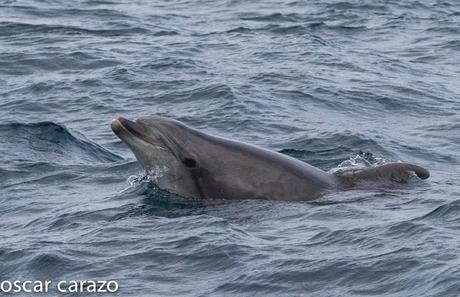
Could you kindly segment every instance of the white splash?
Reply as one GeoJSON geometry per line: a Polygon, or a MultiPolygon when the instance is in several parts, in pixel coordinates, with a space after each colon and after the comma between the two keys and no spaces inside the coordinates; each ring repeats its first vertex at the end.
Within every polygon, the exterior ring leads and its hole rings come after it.
{"type": "Polygon", "coordinates": [[[146,170],[146,175],[148,178],[148,180],[153,182],[156,183],[158,182],[160,178],[161,178],[169,171],[169,167],[168,167],[164,165],[163,166],[159,165],[155,165],[155,166],[147,171],[146,170]]]}
{"type": "Polygon", "coordinates": [[[165,175],[169,170],[169,167],[165,166],[155,165],[154,167],[150,169],[138,174],[139,175],[132,175],[128,177],[127,181],[130,185],[131,186],[135,186],[141,184],[141,183],[150,182],[158,183],[159,179],[165,175]]]}
{"type": "Polygon", "coordinates": [[[329,170],[329,173],[340,173],[348,171],[361,169],[369,167],[377,166],[385,164],[386,160],[382,158],[373,156],[372,153],[366,152],[361,152],[354,157],[350,157],[349,159],[342,162],[336,167],[329,170]]]}

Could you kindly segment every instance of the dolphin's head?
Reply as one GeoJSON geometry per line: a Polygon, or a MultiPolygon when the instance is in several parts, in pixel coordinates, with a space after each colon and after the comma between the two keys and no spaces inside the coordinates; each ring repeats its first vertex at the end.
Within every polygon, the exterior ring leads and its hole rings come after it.
{"type": "Polygon", "coordinates": [[[158,116],[142,118],[132,121],[120,117],[112,120],[111,127],[114,132],[133,152],[136,158],[158,186],[183,196],[196,197],[200,197],[199,189],[196,184],[193,178],[193,170],[197,165],[193,149],[195,146],[190,144],[191,139],[189,130],[196,131],[187,127],[179,121],[158,116]]]}

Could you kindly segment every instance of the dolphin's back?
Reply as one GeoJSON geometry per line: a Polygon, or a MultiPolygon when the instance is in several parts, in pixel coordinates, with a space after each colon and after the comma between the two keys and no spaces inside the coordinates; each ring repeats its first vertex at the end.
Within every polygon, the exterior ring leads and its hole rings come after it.
{"type": "MultiPolygon", "coordinates": [[[[245,198],[256,198],[276,200],[307,200],[315,198],[325,191],[333,189],[336,185],[336,177],[324,171],[292,157],[239,141],[214,136],[195,130],[196,135],[207,142],[207,149],[214,148],[210,154],[215,164],[207,164],[208,168],[213,167],[213,177],[209,176],[203,180],[203,187],[214,188],[216,171],[225,172],[232,172],[232,176],[225,175],[225,185],[231,185],[231,189],[223,192],[231,196],[246,195],[255,196],[245,198]]],[[[216,187],[222,189],[221,185],[216,187]]]]}

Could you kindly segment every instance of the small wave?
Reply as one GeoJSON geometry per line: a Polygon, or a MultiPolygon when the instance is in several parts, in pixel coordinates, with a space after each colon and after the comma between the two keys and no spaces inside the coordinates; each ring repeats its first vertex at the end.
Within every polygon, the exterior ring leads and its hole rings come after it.
{"type": "MultiPolygon", "coordinates": [[[[410,88],[400,88],[396,86],[381,86],[375,87],[370,84],[366,89],[351,89],[347,90],[343,89],[338,92],[338,95],[349,100],[354,103],[353,107],[358,107],[365,105],[366,113],[381,111],[383,109],[397,113],[408,115],[420,116],[422,114],[430,115],[443,113],[444,112],[433,104],[428,104],[427,100],[422,101],[413,94],[421,95],[410,88]],[[407,92],[405,95],[398,92],[407,92]]],[[[422,95],[430,100],[434,97],[422,91],[422,95]]]]}
{"type": "Polygon", "coordinates": [[[440,48],[450,49],[451,50],[460,51],[460,40],[449,40],[451,41],[447,41],[437,44],[440,48]]]}
{"type": "Polygon", "coordinates": [[[180,34],[176,31],[172,30],[161,30],[156,32],[155,32],[151,35],[156,36],[171,36],[178,35],[180,34]]]}
{"type": "Polygon", "coordinates": [[[261,27],[253,27],[241,26],[224,31],[218,31],[209,33],[209,34],[232,33],[244,34],[259,33],[264,33],[266,32],[278,35],[284,36],[288,34],[303,36],[307,37],[312,40],[318,42],[323,45],[329,45],[330,41],[326,41],[322,38],[317,35],[312,35],[312,32],[322,29],[336,31],[342,31],[352,33],[355,31],[359,31],[367,29],[367,27],[360,25],[351,25],[341,24],[329,22],[312,22],[308,23],[297,24],[287,23],[288,25],[271,23],[261,27]]]}
{"type": "Polygon", "coordinates": [[[304,161],[320,168],[337,169],[338,164],[342,164],[343,167],[355,165],[357,166],[364,165],[365,162],[382,162],[380,158],[374,157],[374,155],[391,156],[391,152],[388,152],[375,141],[358,134],[346,133],[337,133],[319,138],[299,139],[294,140],[284,145],[292,148],[279,150],[280,152],[286,154],[304,161]],[[349,156],[356,156],[351,158],[349,156]]]}
{"type": "Polygon", "coordinates": [[[67,71],[73,69],[77,70],[92,69],[96,69],[116,66],[120,63],[117,60],[105,58],[97,57],[88,53],[80,52],[73,52],[66,54],[54,52],[48,52],[40,55],[35,54],[17,53],[0,53],[0,73],[15,75],[31,74],[38,71],[50,71],[63,70],[67,71]]]}
{"type": "Polygon", "coordinates": [[[278,26],[270,28],[269,31],[273,33],[280,34],[305,34],[307,31],[305,27],[301,25],[295,25],[291,26],[278,26]]]}
{"type": "Polygon", "coordinates": [[[4,158],[18,161],[22,163],[26,161],[41,162],[47,162],[61,164],[92,164],[95,162],[102,163],[120,161],[121,157],[96,144],[87,139],[82,135],[76,135],[70,132],[64,126],[51,122],[31,123],[33,124],[15,123],[0,125],[0,135],[6,141],[1,148],[4,158]]]}
{"type": "Polygon", "coordinates": [[[44,8],[29,6],[22,6],[14,5],[8,6],[0,5],[0,8],[4,8],[9,9],[13,12],[28,16],[47,18],[61,18],[65,17],[78,18],[95,18],[95,17],[103,19],[111,20],[115,19],[120,20],[129,20],[134,18],[120,11],[111,9],[103,8],[88,9],[68,8],[44,8]]]}
{"type": "Polygon", "coordinates": [[[344,10],[355,10],[353,11],[361,10],[366,12],[374,10],[380,12],[384,11],[388,11],[388,6],[386,5],[371,4],[358,2],[351,2],[338,1],[340,2],[329,3],[331,4],[326,4],[326,7],[331,10],[343,11],[344,10]]]}
{"type": "Polygon", "coordinates": [[[358,24],[348,24],[348,22],[339,22],[325,21],[319,23],[315,22],[310,24],[309,26],[310,28],[319,29],[325,29],[338,32],[344,34],[352,34],[360,32],[364,32],[368,30],[369,29],[367,26],[358,24]]]}
{"type": "Polygon", "coordinates": [[[191,89],[186,89],[182,91],[170,92],[170,91],[166,94],[162,94],[156,97],[157,100],[164,101],[170,101],[176,103],[185,103],[189,104],[192,102],[206,102],[211,106],[217,104],[221,107],[227,107],[235,101],[236,97],[231,87],[225,84],[210,84],[212,85],[202,86],[197,88],[191,89]],[[225,104],[223,106],[219,104],[225,104]]]}
{"type": "Polygon", "coordinates": [[[438,26],[436,27],[432,27],[425,30],[428,32],[432,32],[443,33],[447,35],[449,34],[453,34],[457,35],[460,34],[460,28],[457,26],[438,26]]]}
{"type": "Polygon", "coordinates": [[[419,218],[415,219],[415,221],[437,220],[441,220],[446,222],[455,223],[455,228],[458,229],[458,222],[460,222],[460,200],[455,200],[457,201],[449,202],[437,207],[433,210],[423,216],[419,218]]]}
{"type": "Polygon", "coordinates": [[[67,35],[87,35],[103,37],[117,37],[125,35],[142,34],[149,34],[150,30],[140,27],[115,28],[101,29],[92,29],[75,26],[68,26],[49,24],[36,24],[13,22],[0,22],[0,36],[10,37],[27,34],[48,34],[55,33],[67,35]]]}
{"type": "Polygon", "coordinates": [[[122,3],[117,1],[99,0],[87,0],[83,2],[85,4],[94,6],[101,5],[114,5],[122,3]]]}
{"type": "MultiPolygon", "coordinates": [[[[21,175],[21,179],[19,182],[13,183],[10,182],[3,187],[6,188],[22,185],[23,186],[28,183],[32,183],[36,186],[41,185],[47,186],[60,184],[64,182],[74,182],[82,177],[80,174],[72,173],[65,172],[56,168],[50,168],[56,172],[48,172],[42,173],[44,172],[37,172],[33,173],[29,172],[25,172],[21,175]]],[[[9,177],[8,174],[5,179],[6,181],[13,180],[10,173],[9,177]]]]}
{"type": "Polygon", "coordinates": [[[227,33],[244,33],[248,34],[252,32],[253,30],[247,27],[244,27],[241,26],[225,31],[227,33]]]}
{"type": "Polygon", "coordinates": [[[397,237],[400,238],[407,238],[414,237],[414,238],[422,236],[422,235],[431,233],[434,229],[434,228],[424,224],[411,221],[402,221],[404,222],[399,222],[391,225],[387,230],[386,235],[390,236],[393,238],[397,237]]]}
{"type": "Polygon", "coordinates": [[[40,277],[40,279],[49,279],[56,278],[70,271],[76,271],[83,263],[80,261],[51,252],[37,255],[27,263],[29,274],[36,275],[40,277]]]}
{"type": "Polygon", "coordinates": [[[170,69],[175,71],[183,69],[190,69],[205,68],[205,65],[199,61],[188,58],[178,58],[166,57],[168,58],[159,59],[154,62],[142,65],[141,68],[145,68],[157,71],[164,69],[170,69]]]}
{"type": "Polygon", "coordinates": [[[299,15],[295,14],[290,14],[274,13],[266,15],[261,15],[253,13],[240,17],[242,18],[239,19],[248,21],[267,22],[295,22],[299,20],[299,15]]]}

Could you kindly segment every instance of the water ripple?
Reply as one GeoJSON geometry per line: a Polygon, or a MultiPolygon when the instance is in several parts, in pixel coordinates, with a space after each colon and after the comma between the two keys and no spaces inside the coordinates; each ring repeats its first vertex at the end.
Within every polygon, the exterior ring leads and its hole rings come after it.
{"type": "Polygon", "coordinates": [[[364,1],[226,1],[170,1],[84,0],[72,1],[3,1],[0,5],[0,248],[0,274],[3,279],[117,279],[121,290],[113,296],[359,296],[458,296],[460,282],[458,228],[460,218],[458,177],[460,157],[458,32],[460,27],[458,0],[364,1]],[[296,203],[265,201],[191,201],[160,189],[151,183],[129,149],[110,131],[110,120],[118,115],[133,119],[148,115],[161,115],[176,118],[204,132],[245,141],[281,152],[330,172],[400,161],[419,164],[431,170],[430,180],[385,188],[331,193],[314,202],[296,203]]]}

